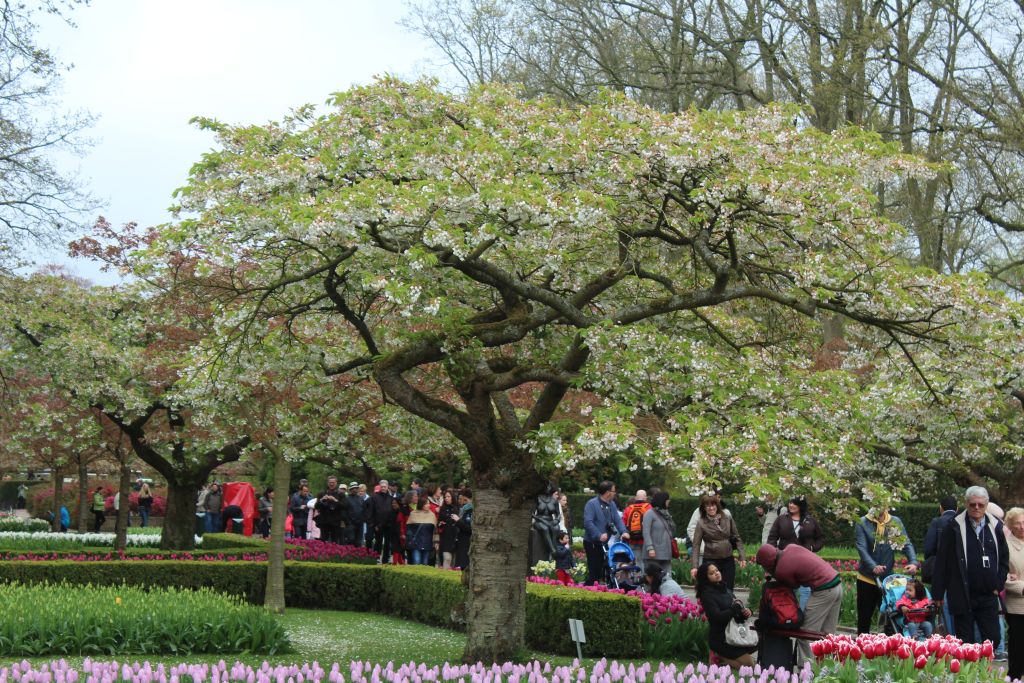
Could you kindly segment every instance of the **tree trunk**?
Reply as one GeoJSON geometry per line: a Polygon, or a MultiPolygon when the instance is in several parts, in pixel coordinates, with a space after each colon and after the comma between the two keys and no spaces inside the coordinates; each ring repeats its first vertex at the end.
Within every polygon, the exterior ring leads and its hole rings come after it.
{"type": "Polygon", "coordinates": [[[467,615],[468,635],[462,661],[469,663],[480,662],[490,663],[510,661],[524,648],[526,579],[528,570],[528,532],[534,505],[534,499],[515,501],[508,492],[495,488],[485,488],[475,492],[469,569],[464,580],[468,584],[467,615]]]}
{"type": "Polygon", "coordinates": [[[63,502],[63,475],[59,467],[56,466],[52,468],[53,472],[53,518],[51,526],[52,531],[57,532],[61,532],[60,512],[63,502]]]}
{"type": "Polygon", "coordinates": [[[127,528],[130,511],[129,497],[131,488],[131,470],[126,458],[120,462],[119,471],[118,509],[115,524],[115,538],[114,545],[115,551],[123,551],[126,546],[127,528]]]}
{"type": "Polygon", "coordinates": [[[88,529],[88,519],[90,515],[90,499],[88,481],[88,464],[84,459],[80,457],[78,463],[78,478],[79,482],[78,505],[78,529],[79,533],[85,533],[88,529]]]}
{"type": "Polygon", "coordinates": [[[167,506],[163,526],[160,546],[162,549],[191,550],[195,549],[195,536],[196,522],[195,509],[198,491],[202,481],[205,481],[205,474],[200,480],[168,480],[167,506]]]}
{"type": "Polygon", "coordinates": [[[271,521],[271,538],[265,595],[265,608],[277,614],[283,614],[285,609],[284,559],[285,547],[285,522],[288,512],[288,496],[290,485],[291,463],[278,451],[273,453],[275,458],[274,479],[274,500],[271,521]]]}

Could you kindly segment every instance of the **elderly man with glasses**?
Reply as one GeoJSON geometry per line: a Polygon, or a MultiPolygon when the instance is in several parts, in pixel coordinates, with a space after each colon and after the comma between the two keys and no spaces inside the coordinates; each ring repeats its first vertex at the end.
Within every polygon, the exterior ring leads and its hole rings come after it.
{"type": "Polygon", "coordinates": [[[1008,546],[1002,523],[987,512],[989,497],[987,490],[979,486],[972,486],[965,492],[966,508],[943,530],[936,559],[932,589],[937,604],[941,604],[943,595],[952,613],[957,637],[966,642],[978,642],[975,633],[975,625],[982,641],[988,640],[995,644],[1000,640],[999,616],[1000,608],[999,594],[1003,588],[1008,575],[1009,563],[1008,546]]]}

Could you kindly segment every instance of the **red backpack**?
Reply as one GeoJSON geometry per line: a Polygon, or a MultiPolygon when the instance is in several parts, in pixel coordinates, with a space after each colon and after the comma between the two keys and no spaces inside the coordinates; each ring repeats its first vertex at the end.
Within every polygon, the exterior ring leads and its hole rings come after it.
{"type": "Polygon", "coordinates": [[[775,581],[767,581],[764,587],[760,604],[759,623],[769,627],[783,627],[794,628],[800,626],[804,620],[804,615],[799,606],[799,602],[793,589],[782,585],[775,581]]]}

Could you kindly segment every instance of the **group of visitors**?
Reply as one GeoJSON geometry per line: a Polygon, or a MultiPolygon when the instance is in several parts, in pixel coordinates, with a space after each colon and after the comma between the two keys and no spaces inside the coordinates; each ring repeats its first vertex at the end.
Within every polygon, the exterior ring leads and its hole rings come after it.
{"type": "Polygon", "coordinates": [[[472,491],[467,487],[424,485],[416,478],[404,493],[396,483],[381,479],[370,494],[366,485],[355,482],[345,485],[332,475],[327,480],[325,489],[315,496],[311,495],[307,480],[301,480],[298,489],[288,500],[290,534],[297,538],[317,538],[324,541],[371,548],[379,554],[381,563],[432,565],[447,568],[468,568],[474,504],[472,491]]]}
{"type": "MultiPolygon", "coordinates": [[[[132,487],[137,496],[137,505],[140,518],[140,527],[147,527],[149,523],[154,497],[149,484],[140,477],[132,487]]],[[[93,492],[90,509],[94,516],[94,531],[99,532],[106,520],[106,499],[103,486],[98,486],[93,492]]],[[[120,492],[115,492],[112,499],[115,516],[120,509],[120,492]]],[[[129,509],[127,521],[127,525],[131,527],[131,510],[129,509]]]]}

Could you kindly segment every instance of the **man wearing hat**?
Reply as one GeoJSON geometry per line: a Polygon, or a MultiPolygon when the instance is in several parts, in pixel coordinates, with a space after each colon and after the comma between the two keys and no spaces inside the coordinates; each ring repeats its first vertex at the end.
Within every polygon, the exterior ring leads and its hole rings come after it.
{"type": "Polygon", "coordinates": [[[369,501],[368,524],[373,527],[374,539],[373,549],[380,554],[381,562],[386,562],[391,553],[387,540],[390,529],[391,506],[392,496],[389,490],[389,482],[383,478],[379,483],[379,489],[371,496],[369,501]]]}
{"type": "Polygon", "coordinates": [[[363,542],[363,532],[365,509],[364,500],[360,492],[359,483],[354,481],[348,485],[348,494],[345,499],[346,511],[346,526],[343,533],[346,545],[360,546],[363,542]]]}
{"type": "Polygon", "coordinates": [[[327,480],[327,489],[318,495],[315,507],[318,513],[316,520],[317,525],[320,530],[320,540],[339,544],[343,543],[342,530],[345,520],[347,488],[344,484],[339,487],[337,477],[331,475],[327,480]]]}

